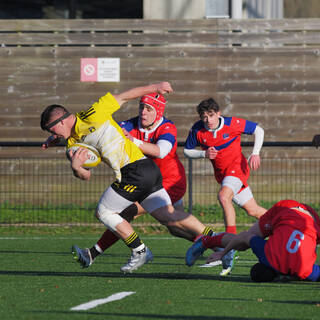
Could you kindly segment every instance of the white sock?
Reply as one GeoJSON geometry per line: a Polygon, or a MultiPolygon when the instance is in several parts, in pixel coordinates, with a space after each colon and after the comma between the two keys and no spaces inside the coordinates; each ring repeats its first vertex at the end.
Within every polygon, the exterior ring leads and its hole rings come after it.
{"type": "Polygon", "coordinates": [[[98,244],[94,244],[96,245],[94,246],[97,251],[101,254],[103,253],[102,249],[100,248],[98,244]]]}
{"type": "Polygon", "coordinates": [[[138,252],[144,249],[145,248],[145,244],[143,242],[140,246],[132,250],[135,252],[138,252]]]}

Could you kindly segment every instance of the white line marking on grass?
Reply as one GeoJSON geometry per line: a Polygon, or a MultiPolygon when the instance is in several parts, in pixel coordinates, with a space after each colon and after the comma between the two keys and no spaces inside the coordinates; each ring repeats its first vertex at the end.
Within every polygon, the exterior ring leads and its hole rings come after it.
{"type": "Polygon", "coordinates": [[[213,261],[213,262],[201,265],[200,265],[197,267],[204,268],[208,268],[217,266],[222,264],[222,261],[220,260],[216,261],[213,261]]]}
{"type": "Polygon", "coordinates": [[[108,303],[114,301],[120,300],[126,297],[127,296],[134,294],[136,292],[121,292],[114,294],[106,298],[102,299],[93,300],[88,302],[74,307],[69,310],[75,311],[84,310],[88,310],[94,308],[99,305],[108,303]]]}

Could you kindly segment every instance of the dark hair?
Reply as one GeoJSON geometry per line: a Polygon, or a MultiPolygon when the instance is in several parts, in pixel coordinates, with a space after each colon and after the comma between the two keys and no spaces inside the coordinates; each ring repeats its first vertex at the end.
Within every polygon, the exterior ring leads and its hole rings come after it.
{"type": "Polygon", "coordinates": [[[46,107],[44,111],[42,112],[41,117],[40,125],[42,130],[46,131],[47,129],[46,125],[47,125],[50,120],[52,115],[54,112],[55,111],[59,111],[63,113],[68,113],[68,110],[64,107],[60,105],[53,104],[46,107]]]}
{"type": "Polygon", "coordinates": [[[197,107],[197,111],[200,117],[206,112],[207,112],[211,113],[209,112],[214,111],[216,114],[220,109],[218,104],[213,98],[209,98],[209,99],[204,100],[200,102],[200,103],[197,107]]]}
{"type": "Polygon", "coordinates": [[[261,263],[255,263],[257,264],[253,265],[250,272],[251,280],[255,282],[270,282],[274,280],[274,279],[277,275],[276,271],[269,267],[261,263]]]}

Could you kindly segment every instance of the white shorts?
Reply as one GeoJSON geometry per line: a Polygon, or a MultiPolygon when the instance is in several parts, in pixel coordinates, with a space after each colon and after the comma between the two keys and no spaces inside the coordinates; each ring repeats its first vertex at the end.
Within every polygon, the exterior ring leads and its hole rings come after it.
{"type": "Polygon", "coordinates": [[[247,187],[233,197],[232,201],[238,205],[238,206],[243,207],[249,200],[253,198],[253,195],[251,190],[249,186],[247,186],[247,187]]]}
{"type": "Polygon", "coordinates": [[[222,181],[221,185],[222,187],[226,186],[230,188],[233,192],[235,196],[241,189],[243,185],[243,182],[238,178],[234,176],[226,176],[222,181]]]}
{"type": "Polygon", "coordinates": [[[234,193],[233,202],[242,207],[246,202],[253,198],[253,195],[251,190],[249,186],[244,189],[240,192],[239,192],[241,189],[243,185],[242,181],[238,178],[234,176],[226,176],[223,180],[221,184],[222,187],[225,186],[229,187],[233,192],[234,193]]]}
{"type": "MultiPolygon", "coordinates": [[[[120,195],[111,187],[108,187],[104,192],[101,197],[99,201],[105,208],[114,212],[115,213],[119,213],[132,204],[133,202],[126,199],[120,195]]],[[[140,203],[143,208],[148,212],[152,212],[161,207],[163,207],[171,204],[170,198],[168,194],[164,188],[163,188],[151,194],[140,203]]]]}

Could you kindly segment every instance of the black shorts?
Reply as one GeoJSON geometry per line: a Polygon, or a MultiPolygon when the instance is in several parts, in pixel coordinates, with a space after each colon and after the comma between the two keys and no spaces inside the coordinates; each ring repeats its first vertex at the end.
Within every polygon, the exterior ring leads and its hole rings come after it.
{"type": "Polygon", "coordinates": [[[126,199],[133,202],[137,201],[141,202],[151,194],[163,188],[162,181],[162,176],[159,168],[154,161],[148,158],[136,161],[121,168],[121,182],[117,181],[113,182],[111,186],[117,193],[126,199]]]}

